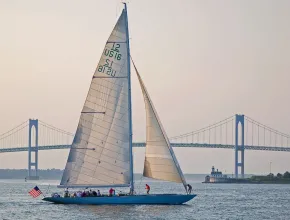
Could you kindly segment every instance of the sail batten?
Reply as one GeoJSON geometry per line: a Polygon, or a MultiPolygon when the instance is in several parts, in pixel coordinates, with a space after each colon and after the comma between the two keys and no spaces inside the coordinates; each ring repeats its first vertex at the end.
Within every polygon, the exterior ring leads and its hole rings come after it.
{"type": "Polygon", "coordinates": [[[169,142],[169,140],[165,132],[152,102],[146,88],[133,61],[134,67],[138,77],[139,82],[141,86],[145,104],[146,116],[146,149],[144,167],[143,176],[151,178],[156,179],[174,182],[181,183],[186,187],[186,182],[177,160],[175,156],[174,152],[169,142]]]}
{"type": "Polygon", "coordinates": [[[130,154],[129,105],[128,84],[129,78],[129,70],[127,66],[128,60],[128,40],[126,20],[126,11],[123,10],[109,38],[106,43],[101,57],[97,66],[91,82],[87,97],[83,107],[77,129],[68,158],[64,173],[60,185],[63,187],[79,187],[84,186],[88,187],[115,186],[119,185],[126,186],[130,186],[130,154]]]}

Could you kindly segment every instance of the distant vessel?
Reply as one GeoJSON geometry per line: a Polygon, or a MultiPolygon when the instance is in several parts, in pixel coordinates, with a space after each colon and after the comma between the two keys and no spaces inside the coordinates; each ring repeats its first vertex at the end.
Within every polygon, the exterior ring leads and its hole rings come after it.
{"type": "Polygon", "coordinates": [[[82,110],[79,122],[59,188],[70,188],[130,187],[129,193],[124,195],[114,196],[84,197],[46,197],[42,200],[64,204],[89,204],[93,205],[104,204],[181,204],[190,200],[196,196],[187,193],[187,184],[170,143],[147,91],[134,63],[134,67],[137,74],[144,98],[146,113],[146,149],[143,176],[156,179],[180,183],[184,185],[187,194],[166,194],[136,195],[134,190],[133,167],[132,139],[131,88],[130,54],[127,9],[126,4],[106,44],[102,55],[92,79],[88,94],[82,110]]]}

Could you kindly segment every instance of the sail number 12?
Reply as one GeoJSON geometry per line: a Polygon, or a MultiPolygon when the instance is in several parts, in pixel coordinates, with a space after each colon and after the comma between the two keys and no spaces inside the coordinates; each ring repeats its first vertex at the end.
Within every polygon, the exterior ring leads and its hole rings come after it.
{"type": "Polygon", "coordinates": [[[117,43],[113,43],[112,48],[110,50],[106,48],[105,49],[103,54],[106,56],[111,57],[112,57],[117,60],[120,61],[122,57],[122,55],[119,50],[120,46],[121,45],[117,43]]]}
{"type": "MultiPolygon", "coordinates": [[[[105,56],[114,58],[116,60],[120,61],[122,57],[122,55],[119,50],[120,48],[120,44],[116,43],[113,43],[112,48],[110,49],[105,48],[104,52],[103,53],[105,56]]],[[[107,62],[103,65],[99,65],[97,69],[98,69],[98,72],[106,73],[108,75],[115,77],[116,73],[116,71],[112,69],[113,63],[114,62],[109,59],[106,59],[105,62],[107,62]]]]}
{"type": "Polygon", "coordinates": [[[109,60],[111,59],[106,59],[105,62],[107,62],[103,65],[99,65],[98,68],[98,72],[106,73],[106,74],[111,76],[114,77],[115,77],[116,73],[116,71],[112,69],[113,61],[109,60]]]}

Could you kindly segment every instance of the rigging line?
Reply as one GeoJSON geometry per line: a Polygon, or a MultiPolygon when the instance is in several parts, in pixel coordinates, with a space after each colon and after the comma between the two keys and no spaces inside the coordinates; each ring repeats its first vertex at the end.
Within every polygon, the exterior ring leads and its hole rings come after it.
{"type": "Polygon", "coordinates": [[[142,173],[140,180],[139,181],[138,189],[139,188],[140,189],[141,184],[144,177],[142,173]]]}
{"type": "Polygon", "coordinates": [[[0,137],[14,130],[19,127],[28,122],[28,120],[26,120],[26,121],[17,126],[10,130],[4,133],[0,134],[0,137]]]}

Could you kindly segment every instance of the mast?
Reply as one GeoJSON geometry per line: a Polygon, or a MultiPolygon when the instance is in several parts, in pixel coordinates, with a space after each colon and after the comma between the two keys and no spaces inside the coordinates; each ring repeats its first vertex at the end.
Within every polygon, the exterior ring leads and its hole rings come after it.
{"type": "Polygon", "coordinates": [[[128,100],[129,118],[129,142],[130,166],[130,193],[133,193],[134,191],[134,181],[133,162],[133,158],[132,139],[132,135],[133,137],[132,130],[132,112],[131,93],[131,78],[130,59],[130,48],[128,24],[127,3],[123,3],[125,7],[126,28],[127,40],[127,61],[128,79],[128,100]]]}

